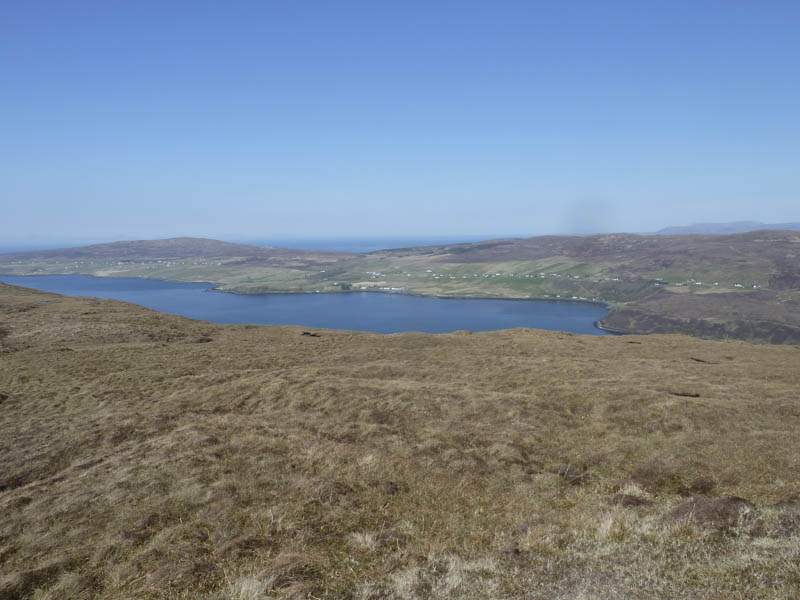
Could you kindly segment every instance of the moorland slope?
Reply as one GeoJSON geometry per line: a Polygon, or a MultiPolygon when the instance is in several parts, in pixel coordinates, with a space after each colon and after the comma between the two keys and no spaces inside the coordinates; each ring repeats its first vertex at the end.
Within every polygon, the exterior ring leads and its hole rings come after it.
{"type": "Polygon", "coordinates": [[[454,598],[613,599],[617,598],[788,599],[800,596],[800,403],[800,347],[762,346],[735,341],[715,342],[677,335],[591,337],[523,329],[488,333],[382,335],[285,327],[219,326],[163,314],[120,302],[61,296],[0,285],[0,598],[194,598],[227,599],[284,598],[433,599],[454,598]]]}

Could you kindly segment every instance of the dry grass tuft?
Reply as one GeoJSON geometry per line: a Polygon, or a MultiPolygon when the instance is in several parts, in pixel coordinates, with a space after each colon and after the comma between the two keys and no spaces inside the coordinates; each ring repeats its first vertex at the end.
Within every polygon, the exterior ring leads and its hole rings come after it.
{"type": "Polygon", "coordinates": [[[274,581],[270,580],[265,580],[255,577],[244,576],[229,584],[225,589],[222,596],[227,600],[259,600],[267,597],[269,593],[273,588],[274,581]]]}
{"type": "Polygon", "coordinates": [[[735,527],[743,527],[749,525],[753,518],[753,506],[746,500],[736,497],[710,498],[697,497],[681,503],[673,508],[665,517],[665,522],[690,522],[702,527],[708,527],[723,530],[730,530],[735,527]]]}

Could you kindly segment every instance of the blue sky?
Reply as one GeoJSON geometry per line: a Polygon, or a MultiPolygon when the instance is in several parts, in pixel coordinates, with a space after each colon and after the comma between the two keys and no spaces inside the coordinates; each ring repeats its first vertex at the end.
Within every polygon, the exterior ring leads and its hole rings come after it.
{"type": "Polygon", "coordinates": [[[747,219],[784,222],[800,218],[800,1],[475,2],[163,2],[0,2],[0,242],[105,240],[190,235],[233,238],[575,233],[602,231],[651,231],[667,225],[747,219]]]}

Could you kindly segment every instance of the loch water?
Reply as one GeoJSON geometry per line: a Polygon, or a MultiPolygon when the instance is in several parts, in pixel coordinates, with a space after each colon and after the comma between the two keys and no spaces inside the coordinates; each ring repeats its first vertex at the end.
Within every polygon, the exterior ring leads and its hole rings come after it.
{"type": "Polygon", "coordinates": [[[251,324],[296,325],[306,327],[392,333],[411,331],[442,333],[460,330],[481,331],[501,330],[522,327],[598,335],[607,334],[594,324],[606,315],[607,309],[599,304],[569,301],[445,298],[426,297],[394,293],[364,292],[336,293],[242,295],[212,291],[212,283],[186,283],[145,279],[64,275],[18,276],[0,275],[1,282],[67,295],[117,299],[148,307],[159,311],[222,324],[251,324]]]}

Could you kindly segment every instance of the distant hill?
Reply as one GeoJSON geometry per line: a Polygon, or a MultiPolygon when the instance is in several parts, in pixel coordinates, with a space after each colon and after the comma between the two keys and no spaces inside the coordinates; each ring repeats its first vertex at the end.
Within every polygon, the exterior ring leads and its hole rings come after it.
{"type": "Polygon", "coordinates": [[[699,273],[693,271],[701,262],[736,269],[746,263],[756,265],[756,271],[772,273],[790,271],[800,276],[800,272],[792,258],[800,241],[799,234],[783,231],[767,231],[725,235],[693,234],[689,237],[674,237],[666,235],[643,235],[622,233],[587,236],[539,236],[527,238],[511,238],[450,245],[387,250],[370,254],[379,257],[421,256],[438,263],[458,264],[473,263],[501,263],[511,261],[534,261],[557,257],[580,264],[599,264],[614,265],[615,273],[637,279],[659,277],[664,269],[678,269],[692,277],[702,278],[699,273]]]}
{"type": "Polygon", "coordinates": [[[697,223],[686,226],[674,226],[663,228],[655,233],[659,235],[707,234],[727,234],[742,233],[759,230],[800,230],[800,222],[780,223],[776,223],[770,224],[757,221],[735,221],[737,222],[717,223],[697,223]]]}
{"type": "Polygon", "coordinates": [[[306,250],[268,247],[231,243],[205,238],[180,237],[167,239],[122,241],[67,248],[9,253],[6,257],[14,256],[23,259],[46,258],[89,258],[94,259],[111,258],[115,259],[136,258],[176,259],[206,257],[220,258],[227,257],[269,257],[285,255],[334,255],[343,256],[347,254],[341,252],[306,250]]]}
{"type": "Polygon", "coordinates": [[[297,264],[309,266],[328,263],[355,255],[345,252],[266,247],[225,242],[211,239],[186,237],[151,240],[122,241],[77,247],[0,254],[0,261],[65,260],[103,260],[126,261],[157,260],[177,260],[193,258],[218,259],[239,259],[240,263],[284,266],[288,264],[297,264]]]}

